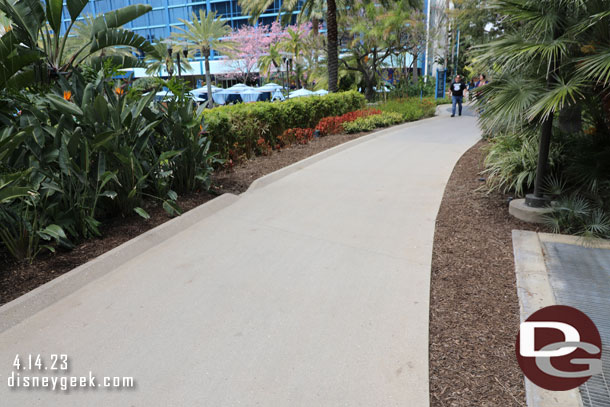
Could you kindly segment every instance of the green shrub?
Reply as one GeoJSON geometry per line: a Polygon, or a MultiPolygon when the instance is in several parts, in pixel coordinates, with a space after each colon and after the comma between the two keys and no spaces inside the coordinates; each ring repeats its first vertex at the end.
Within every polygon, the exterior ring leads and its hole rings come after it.
{"type": "MultiPolygon", "coordinates": [[[[68,78],[60,78],[56,85],[40,93],[22,92],[10,103],[0,105],[0,244],[19,260],[32,260],[42,248],[54,250],[47,240],[69,247],[71,242],[100,235],[100,222],[107,217],[137,213],[145,218],[149,216],[140,206],[145,198],[158,199],[169,214],[180,213],[176,204],[177,192],[185,192],[207,187],[214,157],[209,150],[210,143],[200,127],[201,120],[194,113],[192,104],[175,81],[166,84],[180,97],[164,106],[153,103],[154,92],[138,99],[128,98],[123,86],[101,72],[93,82],[76,72],[68,78]]],[[[10,98],[0,94],[0,102],[10,98]]]]}
{"type": "Polygon", "coordinates": [[[435,104],[435,105],[450,104],[452,103],[452,101],[451,97],[449,97],[445,96],[447,97],[433,99],[435,104]]]}
{"type": "Polygon", "coordinates": [[[403,122],[404,121],[403,117],[400,113],[392,112],[385,112],[381,114],[362,117],[350,122],[343,123],[344,130],[348,133],[353,133],[373,130],[380,127],[386,127],[403,122]]]}
{"type": "Polygon", "coordinates": [[[228,158],[233,155],[248,154],[261,136],[268,145],[277,146],[277,138],[288,128],[314,128],[322,118],[330,116],[338,116],[364,107],[365,99],[363,95],[354,91],[350,91],[317,97],[298,98],[276,103],[262,102],[217,107],[204,112],[204,119],[206,128],[211,138],[212,143],[211,150],[219,153],[220,158],[228,158]],[[261,123],[265,124],[264,132],[250,131],[261,123]]]}
{"type": "MultiPolygon", "coordinates": [[[[487,148],[484,173],[487,178],[487,188],[491,191],[497,190],[505,193],[511,191],[518,196],[523,196],[533,185],[535,179],[538,154],[538,136],[539,132],[536,128],[524,130],[518,133],[500,134],[492,138],[487,148]]],[[[549,157],[550,170],[555,169],[561,157],[561,148],[559,144],[554,144],[549,157]]]]}
{"type": "Polygon", "coordinates": [[[393,112],[401,114],[403,117],[403,121],[413,121],[432,116],[435,114],[436,106],[432,99],[426,98],[422,99],[418,98],[408,98],[404,99],[396,99],[390,100],[380,105],[378,108],[385,112],[393,112]]]}
{"type": "Polygon", "coordinates": [[[545,224],[555,233],[573,234],[593,238],[610,238],[610,218],[607,205],[597,196],[592,196],[588,194],[573,193],[572,195],[558,199],[552,206],[552,213],[545,215],[545,224]]]}

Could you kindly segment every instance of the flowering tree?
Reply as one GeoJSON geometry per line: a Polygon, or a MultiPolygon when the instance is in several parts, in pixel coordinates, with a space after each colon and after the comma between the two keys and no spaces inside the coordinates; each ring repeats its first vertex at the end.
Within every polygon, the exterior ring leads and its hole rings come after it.
{"type": "Polygon", "coordinates": [[[270,25],[248,26],[242,26],[239,30],[233,31],[229,37],[230,41],[235,45],[234,49],[229,53],[230,58],[225,62],[230,66],[231,76],[245,83],[252,79],[260,59],[264,56],[269,54],[270,45],[280,42],[287,35],[278,22],[274,22],[270,25]]]}

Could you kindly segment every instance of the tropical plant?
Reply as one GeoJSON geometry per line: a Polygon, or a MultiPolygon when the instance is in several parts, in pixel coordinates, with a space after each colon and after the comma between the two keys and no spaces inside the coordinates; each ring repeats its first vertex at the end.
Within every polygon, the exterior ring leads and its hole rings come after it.
{"type": "Polygon", "coordinates": [[[258,60],[258,64],[260,72],[264,73],[268,77],[270,77],[274,70],[280,69],[282,62],[282,56],[280,48],[282,44],[278,43],[273,43],[269,45],[268,52],[262,55],[258,60]]]}
{"type": "MultiPolygon", "coordinates": [[[[494,79],[478,91],[477,103],[481,112],[481,125],[488,135],[509,139],[511,135],[528,134],[527,140],[519,138],[522,146],[529,145],[527,176],[521,171],[504,171],[511,166],[502,164],[503,179],[520,194],[527,192],[527,187],[533,185],[535,193],[527,198],[533,201],[542,200],[550,175],[567,181],[560,200],[568,199],[570,204],[555,206],[556,230],[564,230],[570,233],[602,233],[602,227],[594,226],[589,228],[582,225],[602,225],[609,207],[599,203],[609,201],[607,162],[610,149],[610,0],[564,0],[560,1],[500,0],[493,2],[494,11],[501,15],[503,35],[498,39],[478,47],[477,64],[491,68],[494,79]],[[586,202],[590,211],[583,210],[582,200],[586,202]]],[[[517,163],[519,146],[503,151],[493,146],[487,161],[490,170],[505,162],[517,163]]]]}
{"type": "MultiPolygon", "coordinates": [[[[496,69],[493,82],[480,91],[479,103],[484,110],[481,116],[483,125],[488,128],[513,128],[527,121],[540,125],[542,134],[541,141],[544,151],[548,149],[555,116],[571,115],[571,122],[580,123],[583,109],[589,104],[605,106],[610,82],[610,16],[609,0],[569,1],[551,1],[513,0],[495,2],[495,6],[500,14],[504,15],[505,35],[501,38],[479,47],[478,62],[496,69]]],[[[598,108],[587,110],[587,114],[600,133],[609,134],[608,119],[610,111],[598,108]]]]}
{"type": "Polygon", "coordinates": [[[286,35],[281,42],[280,45],[281,50],[285,52],[290,57],[291,63],[291,67],[294,71],[296,84],[297,88],[301,88],[302,79],[302,73],[304,64],[303,47],[304,39],[309,35],[311,28],[311,24],[303,24],[298,26],[290,26],[286,28],[286,35]]]}
{"type": "Polygon", "coordinates": [[[200,10],[198,17],[194,12],[192,15],[192,20],[190,21],[179,19],[184,24],[186,28],[176,27],[180,31],[172,33],[172,37],[187,44],[193,46],[200,51],[205,60],[205,73],[208,95],[208,102],[209,108],[213,106],[209,59],[212,49],[219,52],[225,52],[233,48],[233,43],[222,39],[231,33],[231,28],[221,18],[216,16],[216,12],[205,14],[204,10],[200,10]]]}
{"type": "MultiPolygon", "coordinates": [[[[158,152],[167,151],[178,151],[179,153],[174,157],[161,162],[156,179],[164,178],[164,174],[168,175],[169,181],[167,185],[157,191],[160,196],[165,195],[165,188],[180,193],[185,193],[209,189],[214,165],[222,163],[217,157],[218,153],[210,151],[211,141],[203,124],[202,106],[196,111],[184,82],[175,79],[164,83],[175,96],[171,103],[159,104],[158,108],[161,115],[161,122],[155,127],[159,135],[154,145],[158,152]]],[[[172,207],[172,202],[166,201],[163,205],[172,207]]]]}
{"type": "Polygon", "coordinates": [[[404,52],[404,41],[408,36],[409,24],[401,18],[397,19],[389,17],[397,13],[404,17],[412,11],[410,2],[404,1],[393,3],[391,8],[387,9],[379,4],[366,1],[354,2],[354,4],[340,20],[342,28],[343,37],[347,40],[346,45],[349,55],[340,60],[345,69],[359,73],[367,99],[372,101],[376,97],[375,87],[379,85],[380,79],[379,73],[388,59],[395,54],[404,52]]]}
{"type": "MultiPolygon", "coordinates": [[[[152,46],[155,51],[146,55],[146,66],[147,64],[146,73],[148,75],[155,75],[160,76],[164,69],[169,74],[170,78],[176,70],[177,63],[172,55],[173,51],[172,42],[160,40],[152,46]],[[172,54],[170,54],[170,49],[172,50],[172,54]]],[[[187,58],[180,58],[180,70],[190,70],[191,68],[187,58]]]]}
{"type": "Polygon", "coordinates": [[[178,214],[177,193],[207,188],[215,156],[209,149],[210,140],[200,126],[200,112],[195,114],[185,86],[159,80],[148,96],[142,96],[139,90],[127,90],[126,84],[113,79],[117,69],[106,67],[91,82],[76,69],[70,76],[61,77],[43,93],[23,90],[5,99],[0,92],[0,121],[3,125],[0,132],[0,242],[15,258],[31,260],[43,247],[52,250],[56,244],[68,247],[70,243],[101,234],[100,225],[106,217],[136,213],[144,217],[149,216],[143,207],[144,199],[160,202],[170,215],[178,214]],[[162,86],[168,86],[178,98],[167,105],[153,103],[155,92],[162,86]],[[46,240],[56,240],[54,245],[47,244],[46,240]]]}
{"type": "MultiPolygon", "coordinates": [[[[106,48],[119,46],[130,47],[146,52],[154,52],[148,41],[141,36],[120,27],[153,9],[150,5],[136,4],[106,13],[91,20],[87,38],[83,37],[79,48],[69,53],[66,44],[79,17],[84,8],[88,4],[88,0],[67,0],[66,5],[70,19],[68,27],[62,32],[62,23],[64,8],[62,0],[49,0],[45,3],[35,0],[0,0],[0,9],[11,21],[10,31],[0,39],[0,86],[4,86],[10,78],[13,86],[52,79],[56,79],[63,74],[70,72],[81,63],[93,55],[106,48]]],[[[120,61],[123,66],[140,66],[136,57],[124,56],[110,56],[115,63],[120,61]]]]}

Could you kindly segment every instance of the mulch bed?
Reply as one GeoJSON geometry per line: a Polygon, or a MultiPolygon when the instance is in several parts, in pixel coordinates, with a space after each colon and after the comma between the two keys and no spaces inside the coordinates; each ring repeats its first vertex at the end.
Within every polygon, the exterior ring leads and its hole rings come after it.
{"type": "MultiPolygon", "coordinates": [[[[447,185],[437,219],[432,264],[430,327],[430,391],[432,407],[476,406],[480,407],[525,406],[523,378],[514,356],[514,342],[519,320],[519,309],[516,291],[511,236],[511,229],[535,230],[531,225],[517,221],[508,215],[507,196],[499,194],[487,194],[478,190],[482,185],[479,173],[482,167],[484,140],[467,152],[458,162],[447,185]]],[[[71,251],[42,255],[31,265],[15,263],[4,253],[0,253],[0,304],[6,303],[170,219],[162,209],[151,205],[145,209],[152,215],[147,221],[137,216],[113,219],[103,225],[103,238],[87,240],[71,251]]],[[[185,212],[225,192],[240,194],[245,191],[253,180],[304,158],[363,135],[361,134],[337,135],[316,139],[306,145],[296,145],[278,152],[256,158],[215,174],[212,190],[181,197],[179,203],[185,212]]]]}
{"type": "MultiPolygon", "coordinates": [[[[131,239],[171,219],[161,207],[150,201],[145,208],[152,218],[146,220],[136,215],[124,218],[117,218],[105,221],[101,231],[104,237],[83,242],[71,251],[59,251],[55,254],[42,254],[31,264],[16,263],[7,253],[0,251],[0,306],[65,273],[80,265],[89,261],[131,239]]],[[[260,156],[237,165],[230,169],[222,170],[215,173],[211,190],[183,196],[179,198],[179,205],[185,211],[192,209],[223,193],[229,192],[236,194],[243,193],[254,180],[274,171],[327,149],[359,137],[367,133],[333,135],[315,139],[305,145],[294,145],[266,156],[260,156]]]]}
{"type": "Polygon", "coordinates": [[[489,407],[526,406],[523,377],[516,361],[514,345],[519,324],[519,306],[516,288],[511,233],[512,229],[537,230],[535,225],[520,222],[508,214],[508,196],[497,193],[488,194],[481,190],[484,180],[480,180],[486,142],[481,141],[462,156],[454,169],[446,188],[437,219],[432,263],[430,325],[430,398],[432,407],[489,407]]]}

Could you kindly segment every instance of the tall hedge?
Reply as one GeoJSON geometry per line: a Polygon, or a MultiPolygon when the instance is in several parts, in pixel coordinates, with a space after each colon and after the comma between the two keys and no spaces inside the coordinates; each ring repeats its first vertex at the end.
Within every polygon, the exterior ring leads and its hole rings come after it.
{"type": "Polygon", "coordinates": [[[219,152],[221,158],[229,158],[229,151],[235,148],[246,151],[249,156],[257,142],[261,138],[272,146],[277,145],[277,138],[288,128],[313,128],[323,117],[338,116],[364,107],[366,103],[365,97],[360,93],[353,91],[318,96],[298,98],[276,103],[262,102],[217,107],[204,112],[204,122],[212,141],[212,151],[219,152]]]}

